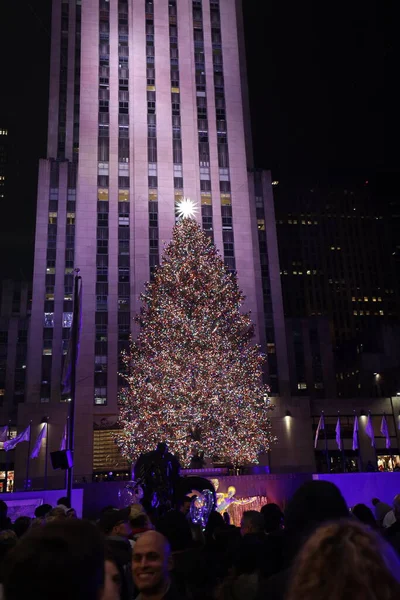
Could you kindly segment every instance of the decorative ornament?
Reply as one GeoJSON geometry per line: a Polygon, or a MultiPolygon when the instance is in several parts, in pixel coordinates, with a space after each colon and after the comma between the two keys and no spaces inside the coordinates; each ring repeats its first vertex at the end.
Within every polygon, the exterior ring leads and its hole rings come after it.
{"type": "Polygon", "coordinates": [[[192,499],[192,503],[190,509],[190,515],[191,519],[194,524],[200,524],[204,529],[208,521],[209,516],[212,511],[214,507],[214,500],[212,492],[206,489],[200,493],[192,499]]]}
{"type": "Polygon", "coordinates": [[[183,219],[186,218],[194,218],[198,211],[198,207],[196,206],[195,202],[188,198],[181,199],[176,205],[176,211],[178,216],[183,219]]]}
{"type": "Polygon", "coordinates": [[[119,505],[124,508],[133,504],[139,504],[144,497],[144,493],[143,489],[139,483],[134,481],[129,481],[125,487],[125,488],[118,490],[118,495],[119,505]]]}

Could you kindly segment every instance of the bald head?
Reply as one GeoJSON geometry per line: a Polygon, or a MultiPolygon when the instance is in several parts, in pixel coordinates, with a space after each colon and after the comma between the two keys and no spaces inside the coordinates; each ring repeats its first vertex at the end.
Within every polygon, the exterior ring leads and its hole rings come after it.
{"type": "Polygon", "coordinates": [[[144,532],[137,541],[135,545],[135,550],[141,551],[141,547],[145,548],[150,546],[155,549],[161,553],[165,553],[169,556],[171,553],[171,551],[169,543],[165,536],[158,532],[159,531],[151,530],[150,531],[144,532]]]}
{"type": "Polygon", "coordinates": [[[172,563],[171,550],[168,541],[163,535],[156,531],[149,531],[141,535],[134,546],[132,564],[134,581],[137,588],[144,598],[159,593],[168,588],[170,581],[170,572],[172,568],[172,563]]]}

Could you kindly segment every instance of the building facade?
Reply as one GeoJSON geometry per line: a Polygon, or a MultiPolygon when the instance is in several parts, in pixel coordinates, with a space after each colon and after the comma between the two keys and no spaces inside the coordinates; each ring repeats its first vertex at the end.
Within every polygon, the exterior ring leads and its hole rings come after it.
{"type": "MultiPolygon", "coordinates": [[[[332,346],[334,352],[338,394],[344,397],[376,395],[375,373],[380,373],[387,362],[387,353],[384,347],[383,336],[389,339],[388,331],[398,323],[399,313],[398,279],[396,275],[396,249],[393,232],[394,211],[387,199],[379,197],[379,189],[369,181],[336,183],[335,185],[309,184],[300,180],[293,183],[280,182],[274,188],[274,194],[282,287],[285,316],[291,319],[323,317],[329,320],[332,346]],[[369,357],[361,358],[364,353],[379,355],[374,361],[369,357]]],[[[386,386],[385,395],[397,393],[396,384],[386,386]]],[[[396,348],[390,362],[399,354],[396,348]]]]}
{"type": "MultiPolygon", "coordinates": [[[[48,146],[46,159],[40,160],[36,228],[32,322],[29,339],[28,398],[19,415],[20,428],[35,414],[39,418],[45,408],[58,435],[66,419],[66,398],[60,394],[60,380],[71,327],[74,268],[79,268],[83,283],[82,329],[77,381],[75,445],[77,449],[74,474],[80,476],[92,474],[95,438],[97,471],[102,469],[102,435],[107,445],[117,416],[118,371],[122,366],[118,356],[127,347],[133,319],[140,307],[139,296],[159,261],[164,244],[170,240],[175,220],[175,202],[188,196],[199,205],[199,221],[219,250],[228,269],[238,272],[239,284],[246,297],[245,310],[250,310],[256,325],[256,341],[271,349],[270,371],[273,391],[282,393],[289,389],[287,367],[283,364],[286,351],[276,241],[276,236],[268,240],[267,224],[272,215],[261,217],[266,227],[257,226],[254,176],[247,176],[252,160],[241,6],[237,0],[53,0],[48,146]],[[260,244],[273,255],[273,265],[268,269],[268,252],[260,253],[260,244]]],[[[268,181],[257,182],[267,194],[268,181]]]]}
{"type": "MultiPolygon", "coordinates": [[[[31,288],[27,282],[6,280],[1,283],[0,294],[0,426],[4,427],[9,425],[8,436],[14,436],[16,432],[17,419],[19,406],[26,401],[26,382],[27,346],[31,307],[31,288]]],[[[12,491],[14,476],[14,451],[7,454],[2,449],[2,442],[0,442],[0,491],[12,491]]]]}

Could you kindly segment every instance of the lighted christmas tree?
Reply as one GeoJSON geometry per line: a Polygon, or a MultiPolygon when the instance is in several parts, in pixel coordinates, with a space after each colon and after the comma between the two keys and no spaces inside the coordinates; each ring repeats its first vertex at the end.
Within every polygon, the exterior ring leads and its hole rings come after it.
{"type": "Polygon", "coordinates": [[[166,248],[153,282],[148,284],[142,297],[143,305],[138,321],[140,330],[137,340],[131,343],[130,352],[124,356],[128,385],[119,395],[120,412],[119,421],[121,428],[116,436],[116,442],[124,456],[133,461],[143,452],[153,450],[160,441],[167,441],[170,451],[178,455],[182,464],[187,465],[195,451],[204,451],[205,457],[230,460],[237,464],[256,462],[260,452],[267,450],[273,439],[268,415],[272,407],[265,387],[261,384],[263,356],[258,347],[251,343],[254,328],[250,316],[240,312],[244,297],[237,284],[236,277],[228,272],[215,247],[192,218],[184,218],[174,227],[172,240],[166,248]]]}

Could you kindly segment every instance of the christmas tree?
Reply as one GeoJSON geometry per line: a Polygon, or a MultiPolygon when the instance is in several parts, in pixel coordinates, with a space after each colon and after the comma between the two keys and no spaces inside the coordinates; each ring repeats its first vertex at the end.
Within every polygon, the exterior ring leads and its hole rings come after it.
{"type": "Polygon", "coordinates": [[[119,395],[120,414],[119,419],[120,429],[116,435],[116,442],[124,456],[133,461],[142,453],[154,449],[159,441],[167,441],[170,451],[178,455],[182,464],[187,465],[195,451],[203,451],[206,457],[232,461],[236,464],[256,462],[259,452],[268,450],[272,438],[268,413],[272,409],[266,387],[261,384],[263,356],[258,347],[251,343],[254,328],[250,316],[239,311],[245,299],[237,284],[236,277],[228,272],[215,247],[193,218],[184,218],[174,227],[172,240],[166,248],[152,283],[148,283],[142,296],[143,307],[137,320],[140,326],[139,336],[124,358],[127,385],[119,395]]]}

